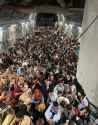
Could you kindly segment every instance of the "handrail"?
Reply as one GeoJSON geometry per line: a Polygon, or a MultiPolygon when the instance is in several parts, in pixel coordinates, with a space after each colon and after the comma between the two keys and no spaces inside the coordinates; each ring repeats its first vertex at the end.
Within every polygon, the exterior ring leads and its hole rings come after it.
{"type": "Polygon", "coordinates": [[[90,105],[92,105],[97,111],[98,109],[98,107],[96,106],[86,97],[90,105]]]}
{"type": "Polygon", "coordinates": [[[88,24],[88,26],[86,28],[80,35],[77,39],[78,42],[80,38],[87,32],[96,21],[98,19],[98,15],[96,15],[96,17],[92,20],[90,24],[88,24]]]}

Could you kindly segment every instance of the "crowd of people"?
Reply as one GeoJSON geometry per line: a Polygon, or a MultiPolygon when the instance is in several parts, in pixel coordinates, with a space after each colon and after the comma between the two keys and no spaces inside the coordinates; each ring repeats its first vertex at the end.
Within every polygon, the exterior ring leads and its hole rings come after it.
{"type": "Polygon", "coordinates": [[[18,39],[13,47],[8,49],[9,51],[0,55],[0,113],[0,125],[98,125],[98,115],[96,115],[96,121],[93,121],[91,117],[91,111],[88,100],[86,96],[84,91],[78,81],[76,77],[80,46],[79,42],[71,39],[65,33],[54,28],[39,28],[33,33],[31,38],[23,39],[18,39]]]}

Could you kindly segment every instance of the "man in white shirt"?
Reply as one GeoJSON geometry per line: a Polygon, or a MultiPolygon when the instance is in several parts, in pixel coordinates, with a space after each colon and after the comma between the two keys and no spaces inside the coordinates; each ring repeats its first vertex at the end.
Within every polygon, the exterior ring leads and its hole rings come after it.
{"type": "Polygon", "coordinates": [[[61,117],[61,114],[58,103],[56,102],[54,102],[51,104],[50,105],[46,111],[45,113],[45,117],[49,125],[54,125],[56,122],[57,124],[61,117]]]}

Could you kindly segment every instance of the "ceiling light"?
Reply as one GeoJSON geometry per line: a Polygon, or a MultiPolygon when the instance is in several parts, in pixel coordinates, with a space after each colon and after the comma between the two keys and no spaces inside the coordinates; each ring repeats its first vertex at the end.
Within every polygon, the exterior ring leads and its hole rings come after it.
{"type": "Polygon", "coordinates": [[[72,29],[73,28],[73,24],[69,24],[69,28],[72,29]]]}

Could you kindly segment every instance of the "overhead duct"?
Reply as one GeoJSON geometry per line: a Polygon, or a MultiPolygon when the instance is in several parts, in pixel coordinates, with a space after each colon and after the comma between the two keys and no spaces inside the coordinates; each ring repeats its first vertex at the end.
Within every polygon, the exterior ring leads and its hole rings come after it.
{"type": "Polygon", "coordinates": [[[9,2],[6,0],[0,0],[0,5],[8,4],[9,2]]]}
{"type": "Polygon", "coordinates": [[[19,3],[26,4],[31,2],[31,0],[23,0],[19,3]]]}

